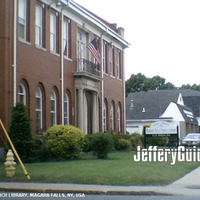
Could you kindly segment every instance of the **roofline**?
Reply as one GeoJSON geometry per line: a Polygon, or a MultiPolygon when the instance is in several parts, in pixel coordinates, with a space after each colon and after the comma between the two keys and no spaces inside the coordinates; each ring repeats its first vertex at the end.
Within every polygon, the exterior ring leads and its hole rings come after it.
{"type": "Polygon", "coordinates": [[[133,120],[130,119],[125,121],[128,122],[144,122],[153,121],[157,121],[159,119],[134,119],[136,120],[132,119],[133,120]]]}
{"type": "Polygon", "coordinates": [[[173,120],[173,117],[164,117],[164,118],[150,119],[137,119],[133,120],[135,119],[131,120],[131,119],[125,121],[128,122],[142,122],[155,121],[168,120],[166,121],[171,120],[169,121],[173,120]]]}
{"type": "Polygon", "coordinates": [[[81,6],[79,4],[72,0],[66,0],[68,1],[61,0],[61,3],[68,8],[72,9],[74,11],[80,15],[84,18],[90,21],[102,30],[102,32],[107,34],[111,36],[116,39],[123,44],[126,48],[130,46],[130,43],[129,43],[122,37],[105,24],[100,20],[96,17],[86,10],[81,6]]]}

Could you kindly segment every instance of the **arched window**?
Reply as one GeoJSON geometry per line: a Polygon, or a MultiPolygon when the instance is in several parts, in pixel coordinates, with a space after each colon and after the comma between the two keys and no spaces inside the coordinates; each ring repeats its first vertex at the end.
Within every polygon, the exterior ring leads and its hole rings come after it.
{"type": "Polygon", "coordinates": [[[103,108],[103,130],[104,132],[107,131],[107,106],[106,101],[104,101],[103,108]]]}
{"type": "Polygon", "coordinates": [[[117,113],[117,131],[120,132],[121,132],[121,108],[120,104],[118,104],[117,113]]]}
{"type": "Polygon", "coordinates": [[[69,97],[67,93],[65,93],[64,98],[64,124],[69,124],[69,97]]]}
{"type": "Polygon", "coordinates": [[[110,114],[110,129],[111,131],[114,130],[114,107],[113,103],[111,103],[110,114]]]}
{"type": "Polygon", "coordinates": [[[43,130],[43,96],[41,88],[38,86],[36,89],[35,95],[36,101],[36,106],[35,110],[36,114],[36,132],[41,130],[42,128],[43,130]]]}
{"type": "Polygon", "coordinates": [[[53,90],[52,90],[50,98],[51,102],[51,112],[50,110],[51,116],[51,124],[52,126],[56,124],[57,124],[57,103],[56,92],[53,90]]]}
{"type": "Polygon", "coordinates": [[[19,85],[18,92],[18,100],[19,102],[25,104],[23,105],[27,105],[27,93],[25,85],[22,83],[19,85]]]}

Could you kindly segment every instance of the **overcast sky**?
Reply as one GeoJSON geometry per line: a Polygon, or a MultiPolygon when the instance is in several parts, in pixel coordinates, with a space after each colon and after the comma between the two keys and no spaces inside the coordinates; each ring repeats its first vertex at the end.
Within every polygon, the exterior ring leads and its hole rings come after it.
{"type": "Polygon", "coordinates": [[[130,43],[130,47],[125,50],[125,56],[126,78],[127,79],[133,74],[141,73],[150,78],[157,75],[166,79],[166,82],[170,82],[178,87],[184,84],[200,84],[200,0],[73,0],[111,23],[117,23],[118,27],[123,27],[125,30],[125,39],[130,43]]]}

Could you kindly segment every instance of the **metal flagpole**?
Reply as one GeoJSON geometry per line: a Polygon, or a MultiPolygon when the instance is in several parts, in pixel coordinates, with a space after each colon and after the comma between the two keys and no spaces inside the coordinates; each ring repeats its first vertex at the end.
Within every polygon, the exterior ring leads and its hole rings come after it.
{"type": "Polygon", "coordinates": [[[9,142],[12,149],[15,155],[18,160],[19,164],[20,162],[20,166],[21,166],[24,173],[28,180],[29,178],[30,180],[30,176],[29,176],[27,171],[26,170],[26,169],[21,160],[12,142],[3,124],[0,118],[0,124],[8,140],[8,142],[9,142]]]}

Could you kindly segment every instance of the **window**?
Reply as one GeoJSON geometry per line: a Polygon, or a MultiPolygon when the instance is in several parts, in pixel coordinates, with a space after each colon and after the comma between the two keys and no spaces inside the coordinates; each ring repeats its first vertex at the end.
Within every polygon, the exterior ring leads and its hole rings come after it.
{"type": "Polygon", "coordinates": [[[43,98],[42,91],[40,87],[37,87],[35,95],[36,101],[36,110],[35,108],[36,116],[36,131],[40,131],[43,127],[43,98]]]}
{"type": "Polygon", "coordinates": [[[120,79],[121,79],[121,73],[120,60],[120,52],[118,49],[116,52],[116,68],[117,78],[120,79]]]}
{"type": "Polygon", "coordinates": [[[83,31],[79,29],[77,35],[77,56],[78,60],[77,71],[83,71],[85,67],[84,64],[84,60],[85,60],[87,56],[86,55],[86,33],[83,31]]]}
{"type": "Polygon", "coordinates": [[[19,0],[18,5],[18,35],[20,39],[26,40],[27,34],[26,32],[27,28],[27,12],[26,14],[27,8],[27,0],[19,0]]]}
{"type": "Polygon", "coordinates": [[[57,19],[56,14],[51,13],[50,18],[50,49],[52,52],[56,52],[56,47],[57,43],[56,39],[57,35],[56,37],[57,23],[56,24],[57,19]]]}
{"type": "Polygon", "coordinates": [[[121,108],[119,103],[117,110],[117,131],[120,132],[121,132],[121,108]]]}
{"type": "Polygon", "coordinates": [[[77,53],[78,53],[77,57],[82,59],[86,59],[86,33],[84,31],[80,30],[79,30],[77,34],[78,51],[77,53]]]}
{"type": "Polygon", "coordinates": [[[65,93],[64,98],[64,124],[69,124],[69,98],[67,93],[65,93]]]}
{"type": "Polygon", "coordinates": [[[107,108],[106,103],[104,100],[103,109],[103,130],[104,132],[107,131],[107,108]]]}
{"type": "Polygon", "coordinates": [[[64,56],[70,57],[69,54],[69,24],[70,20],[66,21],[68,20],[64,20],[63,25],[63,52],[64,56]]]}
{"type": "Polygon", "coordinates": [[[19,86],[18,93],[18,100],[19,102],[24,104],[25,106],[27,102],[26,101],[26,97],[27,99],[26,95],[27,97],[26,92],[26,88],[24,84],[22,82],[19,86]]]}
{"type": "Polygon", "coordinates": [[[42,6],[41,6],[37,4],[36,6],[35,21],[35,41],[36,45],[37,45],[41,47],[43,47],[43,10],[42,6]]]}
{"type": "Polygon", "coordinates": [[[103,61],[102,66],[103,64],[103,72],[106,73],[107,73],[106,59],[106,44],[104,41],[103,46],[103,52],[102,57],[103,61]]]}
{"type": "Polygon", "coordinates": [[[114,130],[114,107],[112,102],[110,110],[110,129],[111,131],[114,130]]]}
{"type": "Polygon", "coordinates": [[[110,71],[110,75],[114,76],[112,75],[114,75],[113,66],[113,50],[112,45],[109,49],[109,63],[110,71]]]}
{"type": "Polygon", "coordinates": [[[56,94],[54,90],[52,90],[50,98],[51,102],[51,124],[52,126],[56,124],[57,124],[57,103],[56,94]]]}

